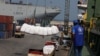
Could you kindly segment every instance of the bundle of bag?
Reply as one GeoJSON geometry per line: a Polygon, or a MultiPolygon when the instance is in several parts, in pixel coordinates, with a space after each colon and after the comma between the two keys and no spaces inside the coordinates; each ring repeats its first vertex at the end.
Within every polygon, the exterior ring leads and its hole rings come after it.
{"type": "Polygon", "coordinates": [[[58,26],[45,27],[38,26],[30,25],[25,23],[21,26],[21,30],[19,31],[25,32],[31,34],[46,35],[48,35],[57,34],[59,31],[57,27],[58,26]]]}
{"type": "Polygon", "coordinates": [[[53,45],[47,45],[43,47],[43,54],[48,55],[48,54],[52,54],[54,52],[55,46],[53,45]]]}

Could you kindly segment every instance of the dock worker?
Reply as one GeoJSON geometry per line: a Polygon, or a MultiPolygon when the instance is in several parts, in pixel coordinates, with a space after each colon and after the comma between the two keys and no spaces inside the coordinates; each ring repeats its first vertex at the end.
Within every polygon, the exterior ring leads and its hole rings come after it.
{"type": "Polygon", "coordinates": [[[84,29],[81,25],[78,20],[76,20],[72,23],[74,23],[74,25],[72,29],[73,40],[74,48],[75,56],[82,56],[82,50],[84,43],[84,29]]]}

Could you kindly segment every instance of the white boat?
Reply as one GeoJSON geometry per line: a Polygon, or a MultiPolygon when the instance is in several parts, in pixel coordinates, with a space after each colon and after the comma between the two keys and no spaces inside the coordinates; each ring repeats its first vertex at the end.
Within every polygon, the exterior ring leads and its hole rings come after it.
{"type": "Polygon", "coordinates": [[[56,8],[51,7],[47,7],[43,6],[45,7],[41,6],[36,6],[23,4],[17,3],[6,3],[5,0],[0,0],[0,15],[2,15],[13,16],[15,21],[20,20],[24,20],[26,18],[34,18],[35,16],[35,18],[40,20],[41,19],[45,18],[45,15],[47,19],[52,19],[60,13],[60,9],[55,7],[56,8]],[[35,14],[35,15],[34,16],[34,14],[35,14]]]}

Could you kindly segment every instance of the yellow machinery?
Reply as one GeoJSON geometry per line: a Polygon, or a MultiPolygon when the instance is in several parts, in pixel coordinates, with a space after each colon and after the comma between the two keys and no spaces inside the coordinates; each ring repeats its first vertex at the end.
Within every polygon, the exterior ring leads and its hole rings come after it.
{"type": "Polygon", "coordinates": [[[86,39],[88,44],[89,44],[89,45],[91,49],[91,51],[95,52],[97,53],[92,53],[96,56],[100,56],[100,0],[88,0],[87,14],[87,19],[85,19],[86,35],[86,37],[88,36],[88,39],[87,37],[86,39]]]}

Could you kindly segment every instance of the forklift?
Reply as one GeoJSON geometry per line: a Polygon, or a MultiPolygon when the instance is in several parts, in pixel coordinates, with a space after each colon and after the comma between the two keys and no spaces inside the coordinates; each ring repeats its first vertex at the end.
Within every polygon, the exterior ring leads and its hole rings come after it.
{"type": "MultiPolygon", "coordinates": [[[[18,29],[15,29],[15,38],[23,38],[25,34],[25,33],[20,31],[20,27],[18,25],[18,29]]],[[[17,26],[16,25],[16,27],[17,27],[17,26]]]]}

